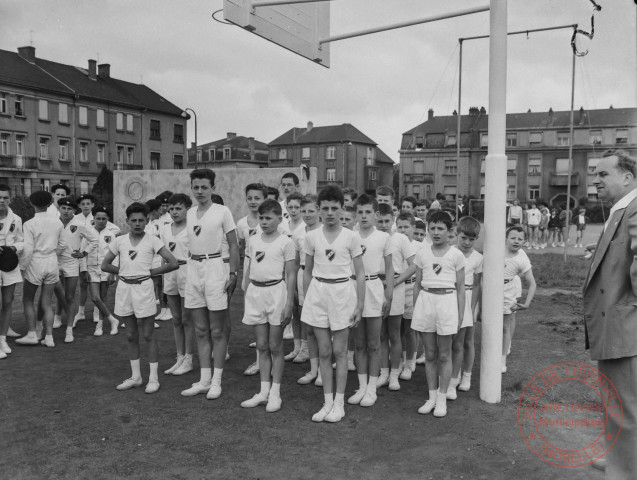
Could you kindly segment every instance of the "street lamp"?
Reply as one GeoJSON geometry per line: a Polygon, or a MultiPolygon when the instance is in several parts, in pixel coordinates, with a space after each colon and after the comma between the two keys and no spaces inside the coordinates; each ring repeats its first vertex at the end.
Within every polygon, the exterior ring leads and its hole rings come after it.
{"type": "Polygon", "coordinates": [[[190,119],[190,115],[186,112],[190,111],[193,115],[194,117],[195,127],[195,168],[199,167],[197,166],[198,161],[198,152],[197,131],[197,117],[196,113],[193,109],[189,108],[185,108],[184,111],[181,116],[187,119],[187,120],[190,119]]]}

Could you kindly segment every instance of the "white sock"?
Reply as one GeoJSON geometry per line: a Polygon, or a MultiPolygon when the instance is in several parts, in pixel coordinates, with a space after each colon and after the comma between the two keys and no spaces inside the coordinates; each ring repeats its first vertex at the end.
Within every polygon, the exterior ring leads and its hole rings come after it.
{"type": "Polygon", "coordinates": [[[224,369],[218,368],[214,368],[212,380],[212,383],[216,385],[221,385],[221,381],[223,370],[224,369]]]}
{"type": "Polygon", "coordinates": [[[452,376],[452,377],[450,380],[449,387],[451,388],[455,388],[459,385],[460,381],[458,377],[456,376],[452,376]]]}
{"type": "Polygon", "coordinates": [[[506,363],[507,355],[502,355],[502,364],[505,365],[506,363]]]}
{"type": "Polygon", "coordinates": [[[61,315],[55,314],[54,317],[54,322],[61,321],[61,315]]]}
{"type": "Polygon", "coordinates": [[[0,335],[0,343],[2,343],[6,342],[6,336],[2,335],[0,335]]]}
{"type": "Polygon", "coordinates": [[[132,378],[136,379],[140,379],[141,377],[140,360],[139,358],[134,360],[130,360],[131,367],[132,373],[132,378]]]}
{"type": "Polygon", "coordinates": [[[301,349],[307,349],[307,340],[301,340],[301,349]]]}
{"type": "Polygon", "coordinates": [[[311,373],[314,375],[314,374],[318,374],[319,362],[318,358],[310,358],[311,373]]]}
{"type": "Polygon", "coordinates": [[[274,397],[280,397],[280,383],[272,383],[269,393],[269,396],[274,397]]]}
{"type": "Polygon", "coordinates": [[[327,393],[329,394],[324,394],[324,403],[327,407],[331,408],[334,402],[333,395],[332,393],[327,393]]]}
{"type": "Polygon", "coordinates": [[[378,377],[369,376],[367,386],[367,391],[371,393],[375,393],[376,391],[376,383],[378,379],[378,377]]]}
{"type": "Polygon", "coordinates": [[[436,390],[429,390],[429,400],[437,401],[437,397],[438,391],[436,390]]]}
{"type": "Polygon", "coordinates": [[[206,385],[210,384],[211,378],[212,372],[211,374],[212,369],[210,368],[201,368],[200,371],[200,382],[202,385],[206,385]]]}
{"type": "Polygon", "coordinates": [[[150,370],[149,381],[158,381],[158,362],[151,362],[149,363],[150,367],[150,370]]]}
{"type": "Polygon", "coordinates": [[[66,332],[67,334],[70,333],[72,334],[73,330],[73,327],[68,327],[67,325],[66,332]]]}
{"type": "Polygon", "coordinates": [[[270,391],[271,384],[269,383],[271,382],[263,382],[262,380],[261,385],[261,389],[259,393],[260,396],[267,397],[270,391]]]}
{"type": "Polygon", "coordinates": [[[368,382],[367,378],[367,374],[358,374],[359,385],[359,389],[361,390],[365,390],[367,386],[368,382]]]}
{"type": "Polygon", "coordinates": [[[108,319],[111,324],[113,324],[119,321],[111,314],[112,315],[109,315],[108,319]]]}
{"type": "Polygon", "coordinates": [[[99,319],[96,324],[96,329],[101,329],[103,327],[103,323],[101,319],[99,319]]]}
{"type": "Polygon", "coordinates": [[[436,404],[446,405],[447,395],[446,393],[442,393],[438,391],[436,399],[436,404]]]}
{"type": "Polygon", "coordinates": [[[389,374],[389,368],[381,368],[380,371],[380,376],[388,376],[389,374]]]}
{"type": "Polygon", "coordinates": [[[49,341],[53,342],[53,335],[47,335],[49,334],[45,335],[45,341],[47,340],[51,340],[49,341]]]}
{"type": "Polygon", "coordinates": [[[336,393],[334,403],[341,405],[344,405],[344,393],[336,393]]]}
{"type": "Polygon", "coordinates": [[[99,310],[97,309],[94,310],[94,315],[96,319],[96,320],[100,321],[101,319],[101,314],[99,310]]]}
{"type": "Polygon", "coordinates": [[[78,309],[78,314],[80,315],[84,315],[85,313],[85,306],[79,306],[78,309]]]}
{"type": "Polygon", "coordinates": [[[401,369],[396,369],[392,368],[390,372],[390,377],[398,377],[400,375],[401,369]]]}
{"type": "Polygon", "coordinates": [[[471,377],[472,372],[470,371],[465,371],[461,373],[463,374],[461,375],[471,377]]]}
{"type": "Polygon", "coordinates": [[[296,351],[300,350],[302,342],[300,339],[294,339],[294,351],[296,351]]]}

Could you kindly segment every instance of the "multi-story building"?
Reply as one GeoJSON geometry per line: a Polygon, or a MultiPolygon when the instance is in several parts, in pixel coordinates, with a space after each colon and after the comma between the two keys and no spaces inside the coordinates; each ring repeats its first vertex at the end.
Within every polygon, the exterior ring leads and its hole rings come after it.
{"type": "Polygon", "coordinates": [[[131,83],[111,77],[109,64],[97,64],[96,60],[88,60],[87,69],[36,58],[34,46],[20,47],[16,53],[0,49],[0,183],[8,183],[15,193],[27,194],[40,189],[48,190],[53,183],[65,183],[77,193],[89,192],[103,166],[113,169],[148,169],[183,168],[186,151],[186,120],[182,115],[182,110],[145,85],[131,83]]]}
{"type": "MultiPolygon", "coordinates": [[[[461,135],[457,134],[457,115],[435,117],[431,109],[427,121],[403,134],[400,155],[400,192],[421,198],[432,199],[438,193],[445,193],[447,200],[454,200],[456,195],[483,198],[485,181],[484,170],[488,139],[488,117],[484,108],[471,107],[468,115],[461,116],[461,135]],[[457,157],[457,145],[460,141],[460,158],[457,157]]],[[[570,138],[570,111],[550,111],[541,113],[516,113],[507,115],[506,147],[507,161],[507,200],[527,201],[541,199],[553,205],[566,204],[568,177],[570,138]]],[[[598,198],[593,183],[595,168],[603,152],[611,148],[621,148],[633,153],[637,153],[637,108],[615,108],[574,111],[574,129],[572,150],[571,201],[576,206],[583,197],[595,202],[598,198]]]]}
{"type": "Polygon", "coordinates": [[[196,158],[194,145],[188,149],[188,168],[195,168],[195,166],[201,168],[213,168],[216,166],[227,166],[239,168],[246,167],[268,167],[268,145],[257,140],[253,137],[237,136],[236,133],[228,132],[225,138],[197,146],[196,151],[196,158]]]}
{"type": "Polygon", "coordinates": [[[376,143],[351,124],[316,127],[309,121],[306,128],[292,128],[268,144],[270,149],[269,164],[273,167],[298,166],[304,165],[317,168],[317,187],[333,184],[354,188],[356,191],[373,193],[378,185],[392,185],[394,162],[380,149],[376,143]]]}

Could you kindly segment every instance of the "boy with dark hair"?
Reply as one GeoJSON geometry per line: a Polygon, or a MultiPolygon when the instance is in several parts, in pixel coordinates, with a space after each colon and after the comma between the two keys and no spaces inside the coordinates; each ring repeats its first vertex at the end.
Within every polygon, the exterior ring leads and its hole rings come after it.
{"type": "Polygon", "coordinates": [[[411,196],[404,196],[401,201],[400,207],[400,211],[402,212],[411,213],[415,215],[415,211],[417,204],[417,200],[415,197],[411,196]]]}
{"type": "MultiPolygon", "coordinates": [[[[85,319],[85,308],[90,281],[89,266],[89,261],[92,265],[96,258],[94,254],[96,250],[93,250],[92,254],[87,257],[80,259],[80,266],[79,279],[80,293],[78,311],[74,319],[74,325],[79,321],[85,319]]],[[[81,212],[74,216],[88,228],[94,228],[94,219],[92,211],[95,206],[95,196],[88,194],[83,194],[78,197],[76,201],[78,207],[81,212]]],[[[80,248],[85,249],[87,245],[83,240],[80,248]]]]}
{"type": "Polygon", "coordinates": [[[154,335],[154,316],[156,309],[152,276],[166,273],[178,269],[178,262],[158,238],[145,232],[145,228],[148,221],[146,205],[135,202],[126,208],[126,222],[130,229],[129,233],[116,238],[110,244],[109,249],[102,263],[102,270],[120,276],[115,298],[115,314],[119,316],[126,325],[127,345],[132,375],[116,387],[120,392],[142,385],[140,358],[138,320],[141,321],[143,336],[148,346],[148,354],[150,366],[149,380],[145,392],[149,394],[154,393],[159,389],[158,372],[158,354],[157,341],[154,335]],[[152,267],[155,254],[160,255],[167,263],[156,268],[152,267]],[[117,256],[119,259],[119,266],[111,265],[117,256]]]}
{"type": "Polygon", "coordinates": [[[71,193],[71,189],[67,185],[61,184],[54,184],[50,189],[52,196],[52,202],[47,209],[47,213],[55,215],[57,217],[59,217],[59,213],[57,201],[62,198],[68,197],[71,193]]]}
{"type": "Polygon", "coordinates": [[[386,185],[381,185],[376,190],[376,199],[380,205],[384,203],[391,205],[390,206],[394,204],[394,199],[395,195],[394,190],[390,187],[386,185]]]}
{"type": "Polygon", "coordinates": [[[240,405],[245,408],[252,408],[267,402],[266,412],[277,412],[281,407],[280,389],[284,365],[282,346],[284,326],[292,319],[295,284],[294,246],[291,240],[278,232],[278,226],[282,220],[282,210],[280,204],[273,200],[265,200],[259,207],[259,219],[262,233],[253,236],[249,244],[250,262],[248,269],[249,283],[246,293],[243,323],[247,325],[254,325],[256,334],[261,376],[261,391],[240,405]]]}
{"type": "Polygon", "coordinates": [[[278,201],[280,195],[278,189],[273,187],[267,187],[267,193],[266,198],[271,199],[278,201]]]}
{"type": "Polygon", "coordinates": [[[356,327],[360,321],[365,298],[365,288],[364,269],[361,256],[362,252],[358,235],[340,225],[339,219],[344,199],[338,186],[328,185],[321,190],[318,196],[318,205],[323,223],[323,227],[307,233],[305,243],[306,265],[304,277],[305,300],[301,320],[313,328],[318,343],[320,367],[323,381],[324,403],[322,409],[313,416],[312,420],[316,422],[339,422],[344,416],[344,395],[347,379],[347,350],[348,328],[356,327]],[[336,398],[333,397],[333,385],[332,356],[333,352],[336,359],[336,398]],[[356,290],[350,279],[352,261],[354,266],[356,278],[356,290]],[[357,301],[353,301],[355,294],[357,301]]]}
{"type": "Polygon", "coordinates": [[[420,220],[424,220],[426,217],[427,212],[430,204],[427,200],[419,200],[416,205],[415,210],[415,216],[419,218],[420,220]]]}
{"type": "Polygon", "coordinates": [[[414,233],[414,240],[415,240],[420,243],[424,242],[426,238],[427,234],[427,229],[426,225],[424,221],[417,221],[415,222],[414,233]]]}

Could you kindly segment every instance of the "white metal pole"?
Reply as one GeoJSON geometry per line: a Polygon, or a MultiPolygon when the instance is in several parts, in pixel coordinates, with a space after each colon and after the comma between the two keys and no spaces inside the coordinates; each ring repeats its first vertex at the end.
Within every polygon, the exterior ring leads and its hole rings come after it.
{"type": "MultiPolygon", "coordinates": [[[[457,159],[456,166],[456,222],[459,218],[460,180],[460,171],[461,127],[461,103],[462,81],[462,64],[463,44],[463,40],[459,38],[459,69],[458,92],[457,121],[456,144],[457,159]]],[[[464,207],[468,209],[468,206],[464,207]]]]}
{"type": "MultiPolygon", "coordinates": [[[[570,120],[569,143],[568,177],[567,178],[567,199],[566,203],[567,213],[567,232],[570,232],[570,224],[572,221],[572,212],[570,203],[571,197],[571,179],[573,164],[573,153],[574,131],[574,103],[575,81],[575,76],[576,56],[573,52],[572,57],[572,67],[571,90],[570,120]]],[[[566,262],[567,258],[568,240],[564,239],[563,261],[566,262]]]]}
{"type": "Polygon", "coordinates": [[[507,158],[505,152],[506,126],[507,30],[507,0],[490,0],[489,79],[488,154],[486,158],[485,177],[484,264],[482,304],[482,337],[480,384],[480,398],[488,403],[499,403],[501,399],[501,359],[503,332],[503,307],[505,236],[505,211],[507,180],[507,158]]]}

